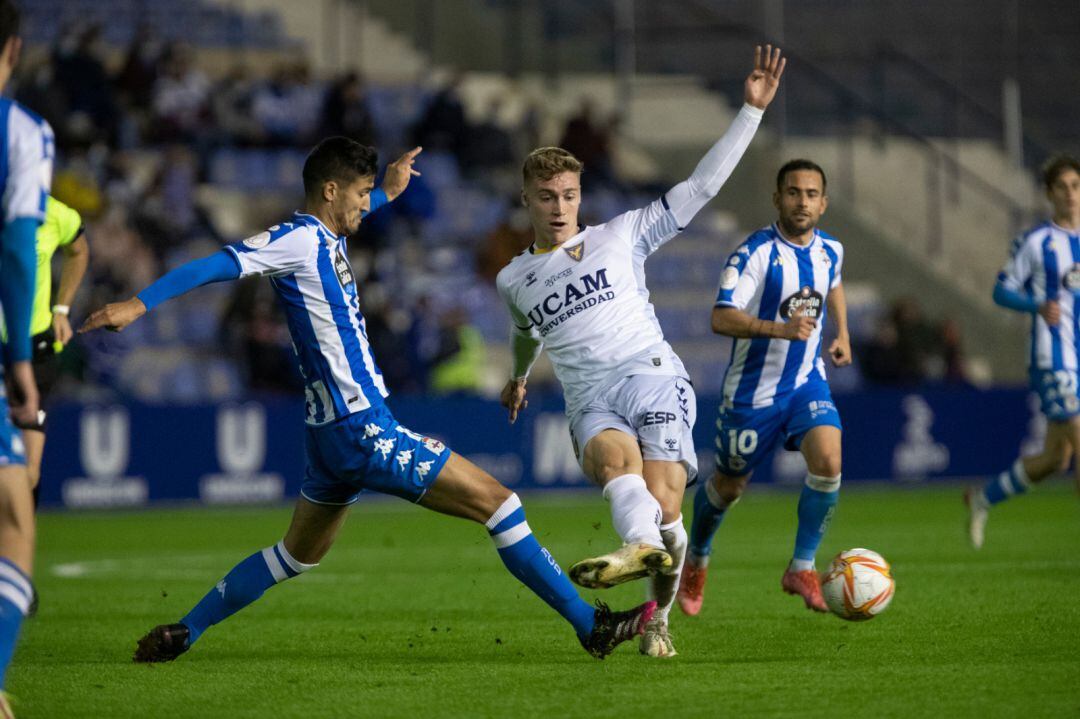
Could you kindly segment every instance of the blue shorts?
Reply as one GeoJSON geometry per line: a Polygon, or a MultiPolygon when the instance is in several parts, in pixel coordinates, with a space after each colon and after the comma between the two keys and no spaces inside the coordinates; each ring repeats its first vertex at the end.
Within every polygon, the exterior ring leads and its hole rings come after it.
{"type": "Polygon", "coordinates": [[[1043,414],[1051,421],[1065,421],[1080,414],[1080,397],[1078,397],[1078,379],[1077,372],[1072,370],[1049,370],[1031,369],[1030,374],[1031,389],[1039,395],[1043,414]]]}
{"type": "Polygon", "coordinates": [[[417,434],[400,425],[384,405],[346,417],[327,425],[306,427],[305,443],[307,464],[301,491],[302,496],[317,504],[344,505],[355,503],[363,491],[374,491],[417,502],[434,482],[451,454],[451,450],[440,441],[417,434]]]}
{"type": "Polygon", "coordinates": [[[25,465],[25,450],[20,430],[11,422],[7,400],[3,385],[3,375],[0,371],[0,466],[19,465],[25,465]]]}
{"type": "Polygon", "coordinates": [[[716,467],[723,474],[734,477],[747,475],[771,453],[782,437],[784,449],[798,450],[807,432],[818,426],[832,426],[842,429],[839,414],[833,402],[829,386],[824,380],[813,379],[783,397],[777,397],[772,405],[762,408],[721,406],[717,423],[716,453],[716,467]]]}

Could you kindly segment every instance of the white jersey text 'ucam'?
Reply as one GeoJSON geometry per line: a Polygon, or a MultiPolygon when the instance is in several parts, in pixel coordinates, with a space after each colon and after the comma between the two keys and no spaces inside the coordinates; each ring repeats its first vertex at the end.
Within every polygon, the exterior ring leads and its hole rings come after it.
{"type": "Polygon", "coordinates": [[[498,275],[497,288],[509,308],[514,331],[544,344],[564,391],[567,414],[572,417],[598,393],[622,377],[637,374],[660,374],[686,377],[684,366],[664,338],[645,284],[644,260],[681,231],[727,180],[752,139],[764,113],[746,104],[722,138],[707,152],[689,178],[646,207],[622,214],[603,224],[586,228],[551,252],[538,253],[532,248],[514,258],[498,275]]]}

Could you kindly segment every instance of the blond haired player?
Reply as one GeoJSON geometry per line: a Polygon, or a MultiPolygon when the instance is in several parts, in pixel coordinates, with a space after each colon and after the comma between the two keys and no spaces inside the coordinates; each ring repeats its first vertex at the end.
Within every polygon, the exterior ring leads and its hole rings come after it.
{"type": "Polygon", "coordinates": [[[754,136],[766,106],[774,99],[785,64],[779,49],[758,47],[744,90],[745,104],[726,133],[703,157],[690,177],[649,205],[596,226],[579,226],[582,163],[560,148],[541,148],[531,153],[524,163],[522,201],[530,215],[535,242],[499,273],[496,284],[512,315],[513,374],[501,394],[512,423],[526,404],[526,381],[530,368],[545,346],[563,388],[576,455],[587,478],[603,488],[622,547],[604,556],[584,560],[571,567],[571,577],[584,587],[603,588],[650,575],[650,593],[659,606],[642,639],[641,651],[651,656],[674,656],[667,620],[688,541],[680,511],[685,488],[697,475],[696,458],[691,434],[695,418],[695,395],[683,365],[664,338],[645,286],[644,260],[680,232],[722,187],[754,136]]]}

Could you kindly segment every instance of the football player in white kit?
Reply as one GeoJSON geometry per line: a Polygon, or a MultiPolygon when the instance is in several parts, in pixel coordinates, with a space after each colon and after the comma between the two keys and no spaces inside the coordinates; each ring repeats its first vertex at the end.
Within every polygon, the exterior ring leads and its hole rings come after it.
{"type": "Polygon", "coordinates": [[[543,147],[532,152],[524,163],[522,201],[529,212],[534,234],[534,245],[511,261],[498,275],[496,286],[511,312],[512,376],[501,394],[512,423],[525,405],[527,373],[545,346],[563,388],[575,452],[586,476],[601,487],[611,506],[613,525],[624,545],[610,554],[581,561],[571,568],[571,577],[583,587],[602,588],[650,575],[649,592],[659,606],[642,639],[641,652],[654,657],[676,654],[666,626],[688,540],[680,515],[684,489],[698,474],[692,435],[696,412],[694,391],[681,362],[664,338],[645,286],[644,260],[678,234],[722,187],[754,136],[764,111],[775,96],[785,64],[779,49],[758,47],[744,90],[745,103],[725,135],[704,155],[691,176],[648,206],[618,216],[600,226],[579,226],[582,164],[564,149],[543,147]]]}

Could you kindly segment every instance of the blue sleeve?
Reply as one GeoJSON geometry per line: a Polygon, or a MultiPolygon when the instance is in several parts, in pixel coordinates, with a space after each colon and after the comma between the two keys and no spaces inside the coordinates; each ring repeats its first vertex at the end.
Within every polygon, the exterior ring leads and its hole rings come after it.
{"type": "Polygon", "coordinates": [[[370,206],[368,211],[363,216],[365,217],[375,212],[382,207],[390,203],[385,192],[381,187],[374,190],[370,193],[370,206]]]}
{"type": "Polygon", "coordinates": [[[16,218],[6,224],[0,237],[0,295],[8,336],[7,359],[13,362],[30,360],[31,356],[30,326],[34,295],[37,259],[36,250],[36,234],[40,221],[34,218],[16,218]]]}
{"type": "Polygon", "coordinates": [[[1027,313],[1036,313],[1039,309],[1039,304],[1030,295],[1007,288],[1000,280],[995,286],[993,293],[993,299],[995,303],[1003,307],[1017,311],[1027,313]]]}
{"type": "Polygon", "coordinates": [[[206,284],[240,278],[240,266],[234,255],[223,250],[206,257],[189,262],[169,272],[141,292],[137,296],[144,304],[148,311],[165,301],[185,293],[195,288],[206,284]]]}

